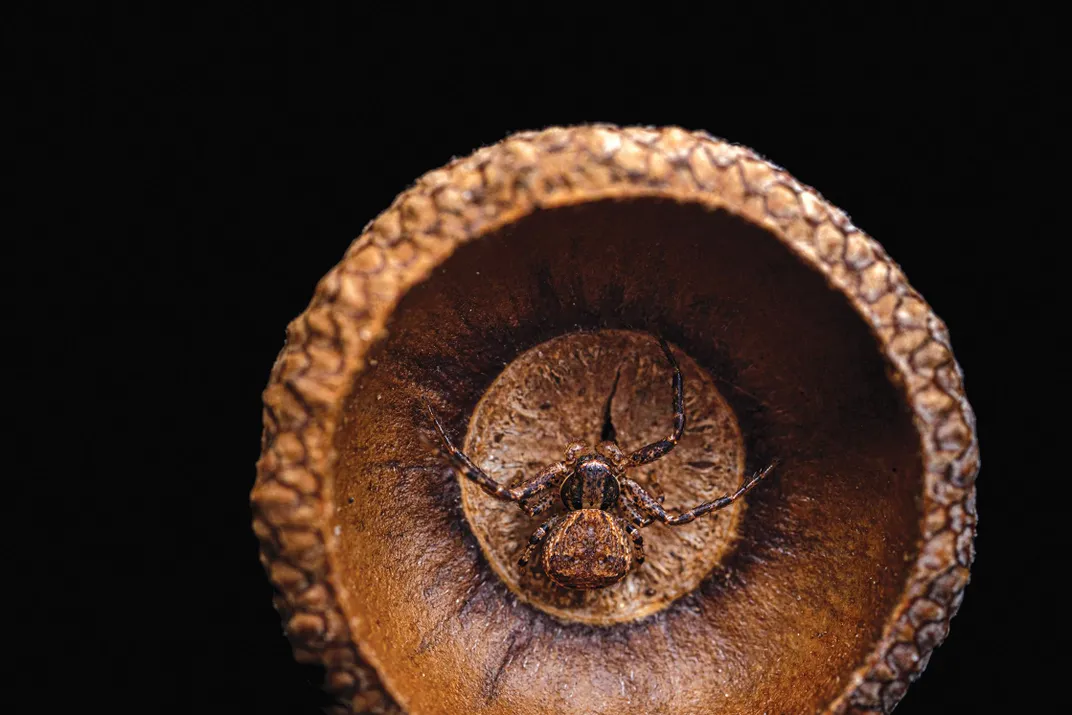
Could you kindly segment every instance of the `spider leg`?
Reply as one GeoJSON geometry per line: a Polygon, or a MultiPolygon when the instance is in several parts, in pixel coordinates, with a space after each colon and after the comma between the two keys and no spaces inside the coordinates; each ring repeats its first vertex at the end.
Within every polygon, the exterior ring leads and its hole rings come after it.
{"type": "Polygon", "coordinates": [[[620,479],[622,494],[626,501],[632,501],[634,507],[643,515],[671,526],[686,524],[707,513],[718,510],[730,505],[754,487],[773,470],[778,461],[774,461],[767,467],[757,472],[734,493],[703,503],[692,509],[676,516],[668,514],[663,508],[661,504],[637,483],[628,479],[620,479]]]}
{"type": "Polygon", "coordinates": [[[537,516],[545,511],[554,504],[555,498],[555,491],[545,490],[530,497],[526,497],[519,500],[519,505],[522,510],[531,517],[537,516]]]}
{"type": "Polygon", "coordinates": [[[620,479],[620,484],[621,488],[618,505],[623,516],[627,521],[640,528],[648,526],[654,519],[648,515],[641,509],[636,500],[625,488],[624,482],[630,480],[620,479]]]}
{"type": "Polygon", "coordinates": [[[684,432],[686,421],[684,406],[684,391],[682,374],[669,346],[665,339],[660,338],[660,344],[673,369],[672,385],[673,395],[674,423],[673,431],[667,438],[640,448],[631,454],[629,458],[629,466],[638,466],[652,462],[664,456],[674,448],[684,432]]]}
{"type": "Polygon", "coordinates": [[[628,465],[627,458],[616,443],[612,441],[602,441],[597,448],[598,452],[609,458],[618,466],[622,468],[628,465]]]}
{"type": "Polygon", "coordinates": [[[643,564],[645,560],[644,545],[643,539],[638,528],[628,522],[624,522],[625,529],[632,539],[635,550],[635,559],[637,564],[643,564]]]}
{"type": "Polygon", "coordinates": [[[552,518],[543,523],[530,537],[528,546],[518,562],[519,567],[525,567],[530,561],[535,551],[553,529],[562,516],[560,515],[552,518]]]}
{"type": "Polygon", "coordinates": [[[562,480],[568,475],[570,470],[566,462],[558,462],[547,466],[533,478],[518,488],[508,489],[491,478],[466,455],[455,447],[447,435],[431,406],[426,404],[427,409],[435,427],[448,452],[454,466],[461,474],[478,485],[491,496],[507,501],[519,502],[535,495],[562,480]]]}
{"type": "Polygon", "coordinates": [[[571,471],[567,462],[556,462],[547,466],[531,479],[519,487],[509,490],[512,499],[516,501],[528,500],[551,487],[559,485],[571,471]]]}
{"type": "Polygon", "coordinates": [[[426,407],[436,429],[448,452],[454,467],[463,475],[475,483],[490,495],[503,500],[512,501],[518,501],[511,491],[496,482],[471,461],[469,457],[455,447],[446,434],[444,429],[430,405],[426,403],[426,407]]]}
{"type": "Polygon", "coordinates": [[[565,461],[569,462],[572,461],[583,452],[588,449],[587,445],[583,442],[577,441],[572,441],[567,447],[565,453],[565,461]]]}

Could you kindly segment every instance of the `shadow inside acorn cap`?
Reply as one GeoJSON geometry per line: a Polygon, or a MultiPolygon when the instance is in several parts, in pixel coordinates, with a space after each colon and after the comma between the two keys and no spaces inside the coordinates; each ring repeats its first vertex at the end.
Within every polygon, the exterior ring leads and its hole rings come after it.
{"type": "MultiPolygon", "coordinates": [[[[875,338],[844,298],[767,232],[727,213],[663,200],[604,201],[539,212],[459,248],[431,277],[403,297],[367,370],[358,375],[335,440],[339,455],[334,487],[340,574],[352,608],[362,615],[364,645],[417,710],[496,702],[517,713],[579,707],[679,710],[716,698],[734,712],[752,712],[773,701],[794,712],[818,709],[844,688],[843,680],[873,647],[903,588],[919,537],[920,442],[904,402],[889,380],[875,338]],[[604,627],[572,622],[530,606],[498,578],[460,503],[461,487],[434,439],[420,399],[430,399],[451,435],[460,441],[477,404],[504,368],[529,349],[566,333],[620,329],[667,337],[709,374],[741,427],[747,472],[779,457],[778,473],[748,496],[733,547],[695,588],[652,615],[604,627]],[[584,682],[584,691],[561,692],[560,683],[584,682]]],[[[555,439],[545,449],[558,454],[565,445],[555,439]]],[[[543,455],[516,455],[520,465],[543,455]]]]}

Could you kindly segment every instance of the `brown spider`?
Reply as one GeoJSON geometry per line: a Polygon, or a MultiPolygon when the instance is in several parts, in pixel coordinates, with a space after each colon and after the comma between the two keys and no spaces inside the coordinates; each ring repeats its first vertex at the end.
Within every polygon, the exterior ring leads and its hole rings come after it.
{"type": "Polygon", "coordinates": [[[520,487],[508,489],[497,483],[452,444],[431,407],[426,406],[456,468],[493,497],[516,502],[527,515],[536,516],[552,506],[556,486],[566,512],[544,522],[532,535],[518,565],[525,567],[538,547],[547,538],[543,554],[543,569],[553,581],[566,588],[588,590],[605,587],[623,579],[633,565],[644,563],[643,540],[639,530],[656,520],[670,526],[686,524],[703,515],[728,506],[750,490],[772,470],[777,461],[757,472],[734,493],[709,501],[678,515],[668,514],[657,499],[650,495],[641,485],[625,476],[625,470],[653,462],[670,452],[681,438],[686,425],[683,380],[679,367],[666,341],[660,338],[661,346],[673,369],[672,387],[673,391],[674,429],[667,438],[640,448],[627,457],[614,441],[602,441],[593,453],[583,442],[572,442],[566,448],[564,460],[550,465],[520,487]],[[616,506],[632,523],[610,512],[616,506]]]}

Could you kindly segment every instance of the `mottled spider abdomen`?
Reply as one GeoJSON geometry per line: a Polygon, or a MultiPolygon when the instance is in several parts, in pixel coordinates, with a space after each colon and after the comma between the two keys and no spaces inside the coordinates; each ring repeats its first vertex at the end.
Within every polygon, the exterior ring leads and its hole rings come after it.
{"type": "Polygon", "coordinates": [[[601,588],[619,581],[628,573],[633,561],[633,550],[624,528],[619,519],[607,512],[599,509],[583,509],[566,514],[550,535],[543,551],[543,566],[546,573],[553,581],[567,588],[585,590],[601,588]]]}

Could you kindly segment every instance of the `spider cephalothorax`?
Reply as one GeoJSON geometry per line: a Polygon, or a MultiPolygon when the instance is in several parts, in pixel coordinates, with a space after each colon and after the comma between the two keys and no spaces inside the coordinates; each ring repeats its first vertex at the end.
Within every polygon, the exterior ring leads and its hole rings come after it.
{"type": "Polygon", "coordinates": [[[556,487],[565,512],[546,520],[533,534],[518,564],[525,567],[541,543],[545,542],[542,564],[547,576],[563,587],[584,590],[601,588],[622,580],[633,566],[644,562],[643,540],[639,530],[657,520],[669,526],[686,524],[703,515],[730,505],[762,480],[773,469],[774,463],[757,472],[734,493],[709,501],[678,515],[667,514],[658,499],[625,474],[628,469],[653,462],[671,451],[683,435],[685,423],[683,379],[677,362],[665,340],[659,342],[673,369],[674,428],[668,437],[641,448],[626,456],[614,441],[603,441],[593,451],[585,443],[573,442],[567,446],[563,461],[551,464],[517,488],[507,489],[493,480],[452,444],[434,413],[429,407],[434,425],[459,472],[496,498],[517,502],[525,513],[536,517],[554,504],[556,487]]]}

